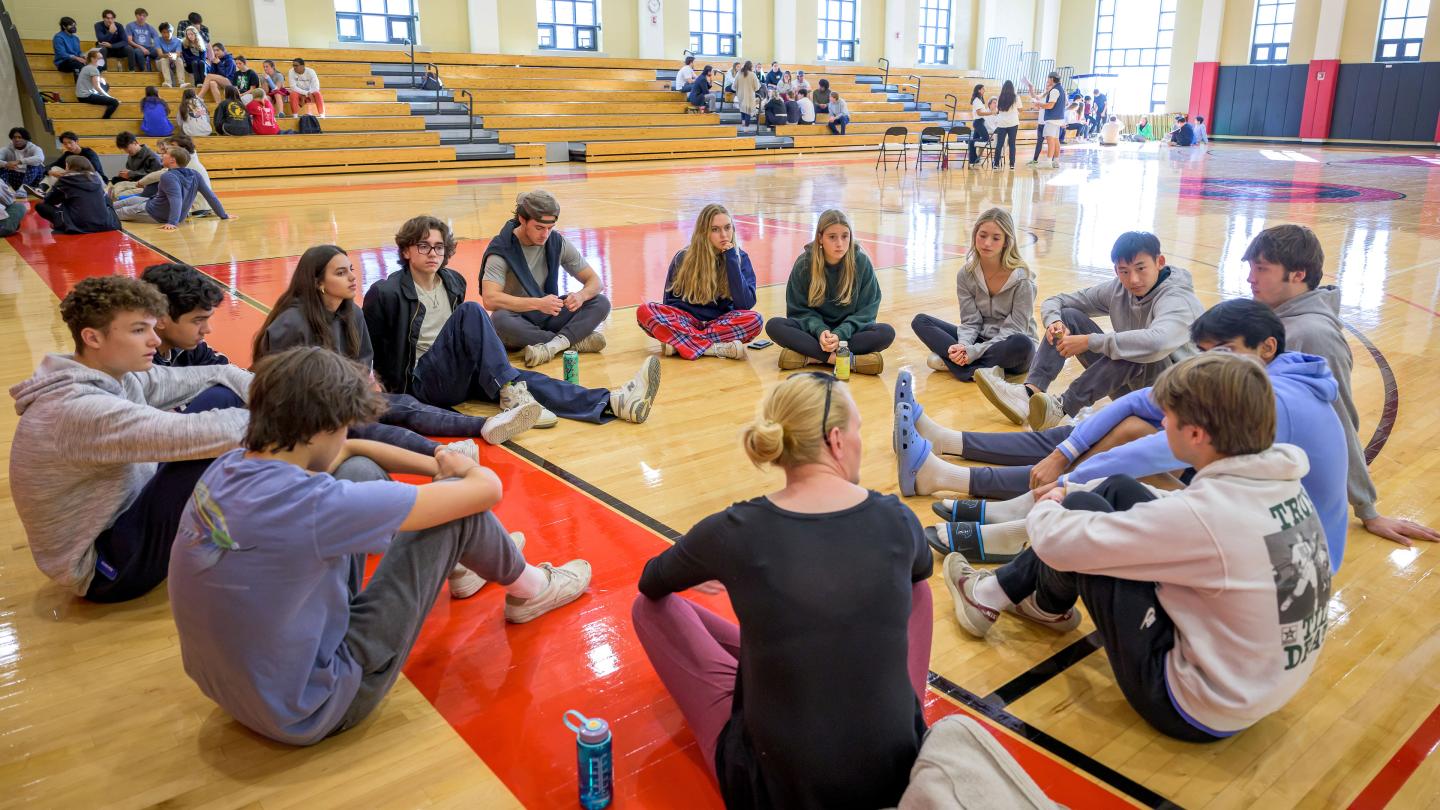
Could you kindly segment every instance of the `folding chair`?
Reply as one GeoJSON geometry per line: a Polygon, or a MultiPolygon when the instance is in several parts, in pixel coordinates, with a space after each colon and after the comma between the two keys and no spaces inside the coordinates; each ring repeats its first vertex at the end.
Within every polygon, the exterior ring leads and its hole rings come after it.
{"type": "Polygon", "coordinates": [[[888,168],[890,156],[894,152],[897,167],[902,169],[906,167],[909,129],[903,126],[891,126],[884,132],[877,157],[876,168],[880,168],[882,163],[888,168]],[[893,137],[898,137],[900,142],[896,143],[889,140],[893,137]]]}
{"type": "Polygon", "coordinates": [[[923,162],[928,156],[942,168],[946,168],[948,155],[947,150],[947,142],[948,133],[944,128],[937,126],[927,126],[922,129],[918,141],[918,149],[915,163],[918,170],[922,168],[923,162]]]}

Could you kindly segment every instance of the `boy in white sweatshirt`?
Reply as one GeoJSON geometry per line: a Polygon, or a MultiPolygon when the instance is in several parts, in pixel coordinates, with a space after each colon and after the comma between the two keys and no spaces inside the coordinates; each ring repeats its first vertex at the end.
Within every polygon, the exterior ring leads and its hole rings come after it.
{"type": "Polygon", "coordinates": [[[1073,603],[1082,599],[1098,630],[1122,693],[1141,717],[1165,735],[1202,743],[1232,736],[1283,706],[1307,680],[1325,638],[1331,571],[1322,523],[1300,480],[1310,467],[1304,452],[1290,444],[1272,444],[1277,417],[1270,382],[1262,366],[1253,359],[1226,353],[1211,353],[1184,360],[1159,377],[1152,396],[1163,411],[1166,436],[1175,457],[1198,470],[1188,488],[1167,494],[1117,474],[1096,485],[1057,487],[1037,502],[1026,522],[1033,546],[993,573],[975,571],[959,553],[946,557],[945,575],[961,628],[982,638],[1003,611],[1059,632],[1072,631],[1081,621],[1073,603]]]}
{"type": "Polygon", "coordinates": [[[197,480],[216,456],[237,446],[249,423],[244,401],[251,374],[229,364],[174,369],[153,365],[161,341],[154,328],[167,309],[165,297],[146,282],[117,275],[82,279],[60,303],[61,314],[74,337],[75,354],[47,354],[32,377],[10,388],[19,416],[10,461],[11,493],[38,568],[59,584],[94,602],[119,602],[143,595],[164,579],[180,515],[197,480]]]}

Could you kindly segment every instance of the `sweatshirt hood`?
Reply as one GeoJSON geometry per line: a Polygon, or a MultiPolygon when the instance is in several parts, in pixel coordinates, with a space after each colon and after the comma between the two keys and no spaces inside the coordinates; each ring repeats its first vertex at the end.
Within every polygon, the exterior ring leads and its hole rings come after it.
{"type": "Polygon", "coordinates": [[[94,172],[86,172],[84,173],[67,173],[59,178],[58,183],[81,191],[103,191],[104,187],[99,175],[94,172]]]}
{"type": "Polygon", "coordinates": [[[1262,481],[1289,480],[1300,481],[1309,471],[1309,461],[1305,452],[1293,444],[1275,443],[1270,447],[1258,453],[1224,458],[1214,462],[1197,472],[1191,485],[1203,478],[1225,477],[1254,479],[1262,481]]]}
{"type": "Polygon", "coordinates": [[[1161,272],[1161,279],[1142,297],[1134,300],[1144,301],[1158,295],[1167,290],[1174,289],[1189,291],[1193,296],[1194,290],[1193,276],[1186,270],[1168,265],[1161,272]]]}
{"type": "Polygon", "coordinates": [[[1338,396],[1338,384],[1323,357],[1297,352],[1285,352],[1275,357],[1268,366],[1268,373],[1272,378],[1291,381],[1306,387],[1321,403],[1332,403],[1338,396]]]}
{"type": "Polygon", "coordinates": [[[1283,319],[1303,315],[1319,315],[1334,321],[1338,327],[1340,323],[1338,315],[1339,311],[1340,296],[1338,286],[1328,285],[1308,291],[1274,308],[1275,314],[1283,319]]]}
{"type": "Polygon", "coordinates": [[[31,377],[12,386],[8,391],[16,403],[16,413],[22,415],[41,400],[71,395],[76,388],[98,389],[111,395],[123,395],[123,388],[115,378],[90,368],[74,360],[73,355],[47,354],[31,377]]]}

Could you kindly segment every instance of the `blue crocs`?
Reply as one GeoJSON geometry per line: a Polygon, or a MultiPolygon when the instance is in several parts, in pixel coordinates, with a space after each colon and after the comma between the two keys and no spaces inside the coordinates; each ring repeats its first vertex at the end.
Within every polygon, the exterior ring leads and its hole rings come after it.
{"type": "MultiPolygon", "coordinates": [[[[907,405],[911,410],[911,417],[913,422],[917,422],[923,413],[923,407],[914,399],[913,390],[913,378],[908,370],[902,370],[898,375],[894,391],[894,403],[897,407],[902,404],[907,405]]],[[[899,434],[897,430],[892,436],[892,452],[900,455],[899,434]]]]}
{"type": "Polygon", "coordinates": [[[913,412],[909,404],[899,403],[895,406],[894,424],[892,441],[896,450],[898,479],[902,495],[909,497],[916,496],[916,475],[931,452],[931,443],[915,431],[913,412]]]}

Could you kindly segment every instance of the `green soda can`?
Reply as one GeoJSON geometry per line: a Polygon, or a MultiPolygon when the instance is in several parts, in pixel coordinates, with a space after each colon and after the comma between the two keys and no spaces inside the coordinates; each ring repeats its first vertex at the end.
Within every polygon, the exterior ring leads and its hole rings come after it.
{"type": "Polygon", "coordinates": [[[566,350],[563,355],[563,364],[564,380],[569,383],[574,384],[579,384],[579,363],[578,352],[574,350],[566,350]]]}

